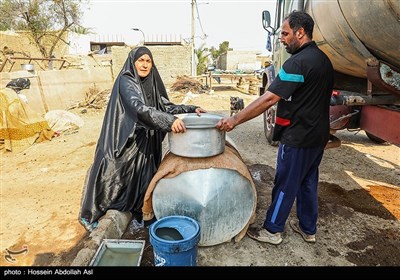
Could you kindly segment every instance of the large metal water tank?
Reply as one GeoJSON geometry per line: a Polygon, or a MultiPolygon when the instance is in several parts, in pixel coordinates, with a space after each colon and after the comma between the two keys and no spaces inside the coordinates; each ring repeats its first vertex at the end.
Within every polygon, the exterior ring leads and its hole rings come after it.
{"type": "Polygon", "coordinates": [[[148,192],[152,192],[152,208],[157,219],[174,215],[181,215],[190,217],[196,220],[200,226],[200,237],[199,246],[210,246],[230,241],[238,235],[243,236],[248,226],[255,214],[256,204],[256,191],[251,175],[234,146],[226,144],[224,153],[209,158],[194,158],[180,157],[170,153],[165,156],[158,172],[162,174],[161,178],[156,174],[155,178],[159,178],[148,192]]]}
{"type": "Polygon", "coordinates": [[[328,0],[326,1],[312,0],[306,2],[306,11],[313,17],[315,24],[313,38],[319,46],[330,58],[334,66],[335,70],[345,74],[362,78],[366,78],[367,59],[373,57],[390,64],[399,70],[400,66],[400,56],[398,40],[400,36],[400,23],[399,19],[400,9],[400,0],[394,0],[379,1],[373,0],[328,0]]]}

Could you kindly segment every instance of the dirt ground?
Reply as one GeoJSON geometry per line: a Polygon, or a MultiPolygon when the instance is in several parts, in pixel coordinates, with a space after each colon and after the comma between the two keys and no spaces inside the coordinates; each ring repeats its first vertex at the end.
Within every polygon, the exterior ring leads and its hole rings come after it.
{"type": "MultiPolygon", "coordinates": [[[[198,248],[198,266],[400,266],[400,147],[388,144],[378,145],[371,142],[363,132],[340,131],[336,134],[342,141],[341,147],[326,150],[321,166],[319,195],[320,211],[316,244],[307,244],[287,226],[284,235],[284,242],[278,246],[260,243],[247,237],[236,243],[232,242],[198,248]]],[[[77,108],[74,112],[84,119],[85,125],[74,133],[62,134],[51,141],[33,145],[22,153],[14,154],[1,151],[1,266],[70,266],[88,235],[78,221],[78,216],[83,184],[86,172],[92,162],[97,139],[100,132],[104,111],[92,110],[82,113],[77,108]],[[8,251],[20,252],[9,257],[8,251]]],[[[258,198],[256,224],[262,223],[270,198],[276,160],[277,148],[268,145],[263,132],[262,115],[228,133],[250,171],[257,189],[258,198]]],[[[245,94],[233,89],[219,87],[214,93],[186,96],[174,93],[170,95],[173,102],[199,105],[211,112],[229,115],[229,96],[240,96],[246,105],[258,96],[245,94]]],[[[128,238],[147,239],[141,266],[153,266],[152,250],[146,230],[133,234],[128,230],[123,237],[128,238]]],[[[295,217],[295,209],[290,216],[295,217]]]]}

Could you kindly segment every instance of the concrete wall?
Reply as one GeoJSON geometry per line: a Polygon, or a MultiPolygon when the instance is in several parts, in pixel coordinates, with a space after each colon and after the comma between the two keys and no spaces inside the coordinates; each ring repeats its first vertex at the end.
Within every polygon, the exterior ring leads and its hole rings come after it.
{"type": "Polygon", "coordinates": [[[228,51],[221,55],[218,61],[217,68],[223,70],[244,70],[246,71],[251,70],[255,70],[263,67],[264,61],[267,60],[267,56],[262,56],[256,51],[228,51]]]}
{"type": "Polygon", "coordinates": [[[150,46],[149,48],[152,52],[157,67],[163,80],[166,85],[172,85],[176,80],[177,76],[188,75],[186,76],[191,76],[191,50],[190,46],[150,46]]]}
{"type": "MultiPolygon", "coordinates": [[[[177,76],[187,75],[191,77],[191,50],[190,46],[180,45],[174,45],[172,46],[148,46],[152,53],[155,64],[166,87],[172,85],[176,80],[177,76]]],[[[112,47],[112,58],[113,72],[114,78],[117,76],[122,68],[131,49],[130,47],[112,47]]]]}
{"type": "MultiPolygon", "coordinates": [[[[32,73],[27,71],[4,72],[0,72],[0,88],[4,88],[11,79],[24,77],[31,80],[31,88],[20,92],[27,96],[31,108],[40,114],[44,114],[48,111],[58,109],[66,110],[68,107],[84,100],[86,94],[91,88],[96,87],[99,91],[112,88],[115,79],[125,62],[131,47],[113,47],[111,56],[104,56],[103,60],[101,56],[93,57],[84,57],[89,59],[79,60],[79,56],[76,56],[77,61],[73,63],[75,67],[80,69],[49,70],[45,71],[39,70],[32,73]]],[[[152,51],[154,60],[167,89],[176,81],[176,77],[182,75],[186,75],[190,76],[191,70],[190,47],[181,46],[151,46],[148,48],[152,51]]]]}
{"type": "Polygon", "coordinates": [[[85,97],[90,88],[96,87],[99,90],[111,89],[113,81],[111,75],[111,67],[106,67],[102,68],[81,70],[80,69],[64,70],[59,70],[39,71],[32,73],[25,71],[19,71],[0,74],[0,87],[4,88],[9,81],[15,78],[29,78],[31,82],[31,88],[20,92],[27,96],[31,108],[35,111],[43,115],[48,111],[58,109],[65,110],[72,105],[84,100],[85,97]]]}

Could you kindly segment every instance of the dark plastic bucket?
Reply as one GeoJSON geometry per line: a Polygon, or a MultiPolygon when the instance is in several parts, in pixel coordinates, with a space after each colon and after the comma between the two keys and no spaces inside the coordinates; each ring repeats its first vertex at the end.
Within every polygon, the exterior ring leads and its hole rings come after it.
{"type": "Polygon", "coordinates": [[[196,266],[197,262],[197,245],[200,239],[200,227],[197,221],[189,217],[183,216],[168,216],[158,220],[150,226],[150,242],[153,247],[155,266],[196,266]]]}

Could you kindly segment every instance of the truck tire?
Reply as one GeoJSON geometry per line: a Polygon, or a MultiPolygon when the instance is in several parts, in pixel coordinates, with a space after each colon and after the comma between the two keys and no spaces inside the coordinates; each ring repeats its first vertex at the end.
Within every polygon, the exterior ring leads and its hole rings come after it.
{"type": "Polygon", "coordinates": [[[369,139],[373,142],[378,144],[382,144],[386,142],[386,141],[373,135],[366,131],[365,132],[366,134],[369,139]]]}
{"type": "Polygon", "coordinates": [[[274,105],[263,113],[264,125],[264,132],[267,140],[269,144],[273,146],[277,146],[279,143],[279,141],[273,141],[272,139],[275,126],[276,114],[276,105],[274,105]]]}

